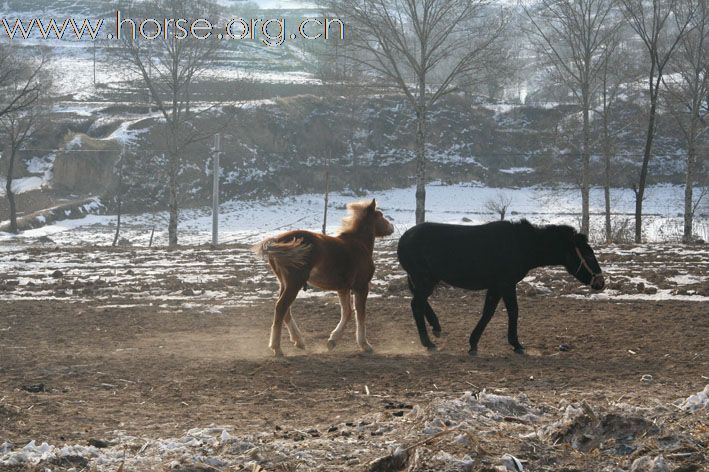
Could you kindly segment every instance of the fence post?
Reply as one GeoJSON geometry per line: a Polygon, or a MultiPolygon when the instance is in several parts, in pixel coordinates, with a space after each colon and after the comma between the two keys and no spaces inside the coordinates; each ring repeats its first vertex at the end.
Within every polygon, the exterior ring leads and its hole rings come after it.
{"type": "Polygon", "coordinates": [[[212,245],[217,247],[218,241],[218,224],[219,202],[219,179],[220,163],[219,161],[221,149],[221,137],[219,133],[215,134],[214,149],[213,189],[212,216],[212,245]]]}

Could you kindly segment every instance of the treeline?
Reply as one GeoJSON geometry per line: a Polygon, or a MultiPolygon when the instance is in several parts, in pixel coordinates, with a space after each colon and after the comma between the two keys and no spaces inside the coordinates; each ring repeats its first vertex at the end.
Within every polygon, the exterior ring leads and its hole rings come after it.
{"type": "MultiPolygon", "coordinates": [[[[693,216],[707,189],[707,131],[709,127],[709,0],[540,0],[518,6],[484,0],[333,0],[322,3],[320,15],[342,19],[344,30],[330,32],[330,40],[300,40],[294,43],[302,51],[304,64],[320,81],[320,93],[335,98],[345,95],[351,103],[383,93],[397,93],[405,100],[415,126],[416,222],[425,221],[426,185],[429,179],[431,111],[450,94],[464,94],[490,101],[500,99],[521,103],[549,100],[571,106],[571,111],[556,129],[557,148],[564,149],[582,195],[581,232],[589,232],[589,194],[592,175],[604,175],[607,240],[612,240],[610,188],[620,155],[619,146],[632,124],[619,119],[623,102],[634,99],[645,132],[636,152],[638,173],[628,184],[636,193],[634,240],[642,241],[643,202],[658,132],[658,114],[671,115],[683,138],[682,157],[685,162],[684,241],[693,240],[693,216]]],[[[150,40],[130,35],[100,46],[140,93],[138,99],[149,104],[149,112],[158,117],[151,138],[163,152],[150,164],[153,174],[143,177],[161,186],[168,199],[170,245],[177,245],[177,224],[181,201],[180,182],[193,165],[187,157],[196,143],[207,143],[238,117],[232,103],[254,94],[237,73],[230,89],[222,86],[219,100],[197,102],[194,98],[208,74],[222,61],[227,49],[239,48],[232,41],[181,39],[168,34],[150,40]]],[[[41,125],[51,96],[46,70],[49,57],[21,51],[9,44],[0,44],[0,126],[7,197],[11,208],[14,158],[41,125]]],[[[124,16],[134,18],[215,18],[234,14],[207,0],[151,0],[143,2],[117,2],[124,16]]],[[[312,133],[320,137],[315,152],[328,157],[341,152],[349,143],[333,137],[328,115],[313,121],[312,133]]],[[[147,165],[130,158],[130,148],[115,162],[120,196],[124,176],[147,165]]]]}

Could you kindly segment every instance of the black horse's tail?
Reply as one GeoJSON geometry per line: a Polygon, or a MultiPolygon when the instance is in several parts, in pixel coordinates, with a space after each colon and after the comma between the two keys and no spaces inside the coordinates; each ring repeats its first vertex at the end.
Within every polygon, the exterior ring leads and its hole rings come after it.
{"type": "Polygon", "coordinates": [[[412,294],[414,291],[414,287],[410,276],[407,275],[407,283],[408,287],[412,294]]]}
{"type": "Polygon", "coordinates": [[[419,277],[419,283],[417,286],[414,282],[414,278],[411,274],[407,274],[407,283],[408,287],[412,294],[421,294],[427,298],[436,292],[440,285],[440,281],[435,280],[431,280],[428,276],[419,277]]]}

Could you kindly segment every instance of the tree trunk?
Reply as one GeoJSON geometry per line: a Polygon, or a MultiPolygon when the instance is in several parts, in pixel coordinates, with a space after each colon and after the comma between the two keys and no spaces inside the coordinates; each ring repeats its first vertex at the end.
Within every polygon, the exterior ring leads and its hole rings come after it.
{"type": "Polygon", "coordinates": [[[118,240],[120,234],[121,218],[121,200],[119,199],[117,207],[117,220],[116,229],[112,245],[113,247],[117,246],[118,240]]]}
{"type": "Polygon", "coordinates": [[[117,245],[120,233],[121,222],[122,208],[123,184],[123,168],[124,162],[123,162],[125,151],[123,151],[120,157],[118,173],[118,181],[116,193],[117,209],[117,218],[116,229],[112,245],[114,247],[117,245]]]}
{"type": "Polygon", "coordinates": [[[590,228],[590,148],[590,130],[589,109],[590,107],[588,97],[588,93],[584,91],[583,106],[583,133],[582,156],[582,174],[581,178],[582,210],[582,214],[581,233],[588,235],[590,228]]]}
{"type": "Polygon", "coordinates": [[[607,130],[605,133],[604,156],[604,192],[605,214],[605,237],[607,243],[611,243],[613,238],[612,235],[611,212],[610,190],[611,182],[611,154],[610,145],[608,142],[607,130]]]}
{"type": "Polygon", "coordinates": [[[686,176],[684,202],[684,221],[683,242],[688,243],[692,242],[693,236],[693,189],[695,154],[696,154],[694,140],[692,135],[688,144],[688,150],[686,168],[686,176]]]}
{"type": "Polygon", "coordinates": [[[191,101],[191,80],[188,80],[185,85],[185,117],[189,119],[191,114],[191,107],[190,109],[191,101]]]}
{"type": "Polygon", "coordinates": [[[13,145],[9,152],[9,158],[7,171],[6,188],[6,196],[9,204],[10,216],[10,232],[14,234],[18,234],[17,217],[15,196],[12,190],[12,186],[14,169],[14,164],[16,153],[13,145]]]}
{"type": "Polygon", "coordinates": [[[11,189],[12,180],[8,178],[6,186],[6,195],[8,200],[10,213],[10,232],[14,234],[18,233],[17,217],[15,196],[11,189]]]}
{"type": "Polygon", "coordinates": [[[416,220],[416,224],[424,223],[425,219],[426,180],[426,137],[425,133],[426,121],[426,112],[425,105],[418,105],[416,112],[417,121],[416,136],[416,196],[416,208],[415,212],[416,220]]]}
{"type": "Polygon", "coordinates": [[[178,202],[177,181],[178,167],[176,151],[173,151],[170,156],[169,185],[169,211],[168,234],[168,243],[169,247],[175,247],[178,243],[177,231],[179,207],[178,202]]]}
{"type": "MultiPolygon", "coordinates": [[[[171,110],[170,137],[171,141],[170,146],[169,167],[170,165],[169,186],[169,216],[168,231],[169,247],[175,247],[178,243],[177,231],[179,207],[178,202],[178,175],[180,168],[180,161],[179,154],[182,148],[178,145],[180,136],[179,115],[179,103],[178,90],[172,90],[172,105],[171,110]]],[[[178,84],[178,63],[180,59],[177,55],[172,55],[173,64],[171,69],[172,75],[172,84],[178,84]]]]}
{"type": "Polygon", "coordinates": [[[611,201],[610,200],[611,172],[611,156],[612,152],[610,140],[610,132],[609,128],[610,114],[607,97],[607,87],[604,75],[603,94],[603,146],[604,168],[604,182],[603,186],[604,190],[605,218],[605,237],[606,243],[612,243],[611,201]]]}
{"type": "Polygon", "coordinates": [[[329,164],[329,160],[325,172],[325,179],[324,202],[324,210],[322,230],[322,234],[326,235],[327,221],[328,208],[329,196],[329,185],[330,177],[329,164]]]}
{"type": "Polygon", "coordinates": [[[603,152],[604,174],[603,184],[604,196],[604,219],[605,241],[607,244],[612,243],[612,238],[611,205],[610,199],[611,173],[611,156],[612,148],[611,148],[609,123],[611,118],[608,91],[609,55],[604,56],[604,66],[602,76],[602,106],[603,128],[603,141],[602,148],[603,152]]]}
{"type": "Polygon", "coordinates": [[[635,217],[635,243],[642,243],[642,208],[647,178],[649,163],[651,156],[655,127],[656,112],[661,75],[657,79],[657,84],[653,85],[653,79],[650,80],[650,95],[651,103],[646,140],[640,175],[636,192],[635,217]]]}

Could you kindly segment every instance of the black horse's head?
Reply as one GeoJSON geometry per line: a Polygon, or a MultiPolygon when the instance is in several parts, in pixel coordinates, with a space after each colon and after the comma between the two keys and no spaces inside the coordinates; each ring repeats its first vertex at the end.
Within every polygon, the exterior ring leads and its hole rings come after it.
{"type": "Polygon", "coordinates": [[[604,290],[605,283],[602,271],[593,251],[589,244],[586,235],[579,233],[574,230],[570,240],[565,245],[565,251],[563,264],[568,272],[585,285],[590,285],[593,290],[604,290]]]}

